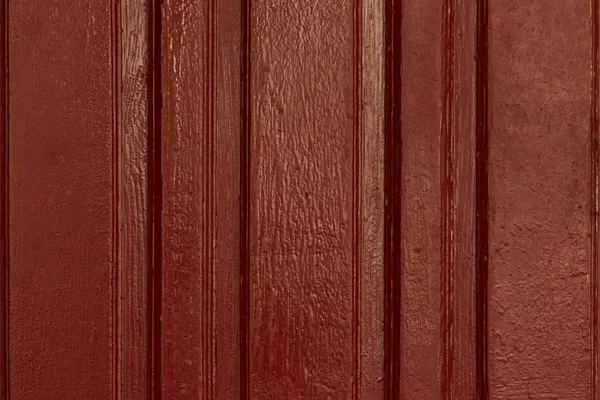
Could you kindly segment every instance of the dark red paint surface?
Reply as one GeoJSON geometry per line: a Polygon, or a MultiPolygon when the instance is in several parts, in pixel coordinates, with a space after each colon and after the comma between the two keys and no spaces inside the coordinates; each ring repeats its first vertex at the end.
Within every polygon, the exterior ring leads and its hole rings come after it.
{"type": "Polygon", "coordinates": [[[532,398],[595,399],[598,394],[598,337],[599,1],[530,2],[477,0],[411,1],[383,0],[275,2],[240,0],[89,1],[85,2],[4,0],[0,15],[3,33],[0,89],[1,151],[0,399],[33,399],[511,399],[532,398]]]}
{"type": "Polygon", "coordinates": [[[7,159],[9,171],[8,204],[8,297],[10,305],[8,316],[8,384],[11,399],[66,398],[107,399],[115,390],[117,334],[116,295],[119,236],[115,182],[118,166],[114,150],[119,137],[116,116],[112,7],[110,2],[85,2],[55,1],[40,3],[16,0],[8,3],[8,61],[10,68],[8,87],[8,140],[7,159]]]}

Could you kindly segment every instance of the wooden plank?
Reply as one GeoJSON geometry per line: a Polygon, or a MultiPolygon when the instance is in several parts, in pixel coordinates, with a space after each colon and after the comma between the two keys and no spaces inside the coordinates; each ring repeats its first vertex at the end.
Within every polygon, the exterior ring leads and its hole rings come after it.
{"type": "Polygon", "coordinates": [[[383,130],[384,106],[384,0],[362,0],[362,35],[360,44],[362,53],[362,97],[361,109],[362,117],[363,157],[361,171],[362,209],[361,214],[362,222],[361,259],[359,303],[360,309],[360,375],[358,399],[383,399],[384,347],[383,343],[384,293],[384,270],[383,265],[384,247],[384,139],[383,130]]]}
{"type": "Polygon", "coordinates": [[[442,19],[443,4],[435,0],[427,0],[419,2],[402,2],[402,86],[401,91],[402,184],[401,215],[402,249],[401,304],[402,324],[401,328],[400,383],[398,398],[415,399],[441,399],[440,368],[443,340],[441,328],[441,262],[442,224],[441,203],[442,199],[441,180],[441,141],[443,85],[442,68],[442,19]]]}
{"type": "Polygon", "coordinates": [[[148,159],[148,94],[147,90],[148,62],[148,11],[144,0],[120,2],[117,15],[120,27],[119,50],[118,59],[122,62],[118,67],[121,98],[119,105],[119,125],[121,130],[120,153],[120,228],[121,232],[120,249],[119,303],[121,347],[119,379],[119,395],[124,399],[140,400],[148,398],[148,322],[148,268],[150,264],[148,249],[148,159]]]}
{"type": "Polygon", "coordinates": [[[592,211],[590,143],[590,67],[591,23],[589,2],[573,1],[537,3],[501,0],[489,2],[489,114],[490,156],[489,337],[489,398],[508,399],[532,397],[549,398],[589,399],[592,379],[592,349],[590,282],[592,250],[590,246],[592,211]]]}
{"type": "Polygon", "coordinates": [[[214,150],[215,140],[213,104],[214,58],[214,2],[197,2],[182,0],[166,0],[162,6],[162,189],[162,273],[162,395],[163,399],[214,398],[215,386],[215,361],[214,342],[215,338],[214,309],[215,269],[214,258],[215,224],[214,150]]]}
{"type": "Polygon", "coordinates": [[[117,158],[114,150],[118,140],[116,109],[119,95],[115,89],[115,31],[112,3],[107,1],[76,2],[61,0],[38,2],[12,0],[8,10],[10,82],[9,108],[10,122],[8,154],[10,174],[9,182],[10,328],[10,399],[55,398],[108,399],[117,396],[116,384],[118,351],[116,330],[115,292],[118,263],[117,186],[117,158]]]}
{"type": "Polygon", "coordinates": [[[217,238],[215,251],[216,263],[216,316],[217,347],[216,354],[216,400],[241,399],[241,380],[240,335],[240,242],[240,186],[241,72],[241,2],[237,0],[219,0],[217,4],[216,29],[216,49],[215,114],[216,146],[215,151],[216,175],[215,182],[217,238]]]}
{"type": "Polygon", "coordinates": [[[475,323],[476,301],[476,261],[475,257],[476,213],[476,141],[476,30],[477,20],[476,3],[470,0],[453,0],[450,5],[453,16],[453,31],[452,54],[454,58],[452,71],[453,81],[453,93],[451,98],[453,102],[453,177],[454,181],[453,206],[453,230],[448,233],[452,239],[451,256],[455,266],[451,279],[453,317],[452,322],[452,339],[453,343],[452,362],[453,373],[451,377],[447,399],[474,400],[476,396],[476,335],[475,323]]]}
{"type": "Polygon", "coordinates": [[[250,353],[250,397],[262,399],[281,397],[334,398],[382,398],[383,295],[382,280],[382,149],[381,122],[382,80],[382,24],[372,23],[381,17],[382,1],[337,3],[309,1],[275,7],[257,2],[251,5],[251,95],[249,183],[250,353]]]}
{"type": "Polygon", "coordinates": [[[440,2],[402,4],[402,11],[392,0],[388,4],[388,16],[393,25],[388,28],[388,74],[391,84],[388,94],[387,155],[388,180],[401,175],[401,188],[393,182],[389,182],[387,197],[389,214],[386,240],[389,273],[387,334],[392,354],[388,355],[386,391],[391,398],[474,399],[476,383],[475,352],[475,160],[476,8],[474,3],[458,0],[440,2]],[[395,16],[402,13],[402,22],[395,16]]]}
{"type": "Polygon", "coordinates": [[[160,392],[164,399],[185,399],[189,398],[224,399],[239,397],[241,384],[239,305],[240,249],[240,132],[241,76],[240,72],[241,36],[241,3],[236,1],[197,2],[189,0],[167,0],[162,5],[162,66],[161,160],[162,178],[162,281],[161,376],[162,386],[160,392]]]}
{"type": "Polygon", "coordinates": [[[9,272],[9,255],[8,240],[9,236],[8,225],[8,2],[1,3],[0,12],[0,24],[2,35],[0,43],[0,122],[1,126],[0,137],[0,228],[0,310],[0,400],[9,400],[9,351],[8,347],[9,333],[9,290],[8,286],[9,272]]]}

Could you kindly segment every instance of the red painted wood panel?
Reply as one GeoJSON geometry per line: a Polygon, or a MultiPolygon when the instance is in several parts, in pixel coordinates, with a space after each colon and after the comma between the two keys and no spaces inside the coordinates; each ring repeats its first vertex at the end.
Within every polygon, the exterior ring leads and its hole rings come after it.
{"type": "Polygon", "coordinates": [[[214,81],[215,77],[214,50],[215,2],[201,2],[170,0],[162,4],[162,99],[161,126],[162,212],[162,287],[161,372],[162,376],[160,393],[163,399],[196,398],[210,399],[215,396],[215,282],[215,156],[214,81]]]}
{"type": "Polygon", "coordinates": [[[597,200],[597,194],[591,191],[591,146],[590,117],[590,81],[592,33],[589,2],[572,1],[528,4],[509,1],[496,1],[489,4],[489,134],[490,180],[489,351],[490,397],[500,399],[532,397],[586,399],[598,397],[591,390],[592,357],[597,353],[597,343],[592,349],[590,313],[598,308],[590,296],[591,279],[596,276],[597,260],[593,263],[590,235],[595,215],[591,199],[597,200]]]}
{"type": "Polygon", "coordinates": [[[1,11],[0,118],[2,125],[0,172],[1,273],[0,278],[0,399],[297,399],[499,399],[532,398],[593,399],[598,396],[598,242],[600,3],[467,0],[420,1],[382,0],[275,2],[240,0],[93,0],[88,2],[4,0],[1,11]]]}
{"type": "Polygon", "coordinates": [[[382,353],[383,326],[382,257],[381,133],[374,95],[381,92],[377,84],[384,69],[375,57],[382,52],[381,42],[364,35],[379,25],[372,38],[382,35],[381,21],[373,25],[372,12],[382,7],[382,2],[310,2],[281,4],[278,8],[264,2],[253,2],[250,15],[250,96],[249,201],[250,335],[250,397],[259,399],[284,398],[381,398],[382,366],[375,356],[382,353]],[[365,36],[371,48],[368,69],[363,67],[365,36]]]}
{"type": "Polygon", "coordinates": [[[117,317],[117,278],[119,264],[118,193],[117,185],[118,163],[115,151],[118,145],[116,62],[114,12],[111,1],[74,2],[61,0],[37,2],[13,0],[8,3],[8,118],[8,227],[9,371],[10,399],[59,398],[108,399],[116,390],[117,317]]]}
{"type": "Polygon", "coordinates": [[[162,228],[162,291],[160,347],[160,388],[156,395],[166,399],[198,398],[213,399],[240,398],[241,384],[240,281],[240,144],[241,80],[240,69],[241,47],[241,3],[234,1],[198,1],[169,0],[162,3],[161,12],[161,86],[162,102],[160,131],[162,190],[162,209],[160,213],[162,228]]]}

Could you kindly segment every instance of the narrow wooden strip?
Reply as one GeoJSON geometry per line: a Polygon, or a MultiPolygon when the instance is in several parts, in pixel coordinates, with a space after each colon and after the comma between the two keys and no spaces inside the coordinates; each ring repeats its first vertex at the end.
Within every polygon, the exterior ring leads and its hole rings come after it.
{"type": "Polygon", "coordinates": [[[241,91],[241,79],[240,54],[242,41],[241,32],[241,9],[242,5],[240,0],[218,0],[216,4],[216,39],[215,108],[215,191],[216,229],[218,233],[215,244],[216,311],[215,316],[216,342],[216,390],[215,395],[217,400],[241,399],[240,310],[240,156],[241,122],[240,113],[241,91]]]}
{"type": "Polygon", "coordinates": [[[117,400],[121,398],[122,373],[121,368],[122,331],[121,306],[123,294],[121,284],[122,275],[121,244],[121,206],[120,202],[121,186],[121,163],[122,135],[120,122],[121,112],[121,30],[119,2],[111,0],[111,52],[112,84],[112,196],[112,282],[112,291],[111,295],[113,304],[112,317],[112,392],[112,399],[117,400]]]}
{"type": "Polygon", "coordinates": [[[440,365],[444,336],[440,322],[440,295],[442,271],[442,213],[440,200],[443,196],[440,153],[441,145],[440,128],[445,114],[443,101],[444,77],[440,72],[446,50],[443,46],[443,24],[448,10],[440,0],[422,0],[417,2],[405,0],[402,5],[402,101],[400,105],[402,116],[401,122],[402,142],[402,211],[401,232],[397,232],[402,241],[402,253],[401,291],[402,301],[401,338],[400,397],[439,400],[443,398],[440,365]]]}
{"type": "Polygon", "coordinates": [[[362,151],[361,186],[362,206],[360,212],[362,241],[359,294],[360,330],[360,388],[359,399],[383,400],[384,396],[384,289],[385,285],[384,276],[384,125],[384,11],[385,0],[362,0],[362,53],[362,120],[361,125],[363,142],[362,151]]]}
{"type": "Polygon", "coordinates": [[[353,396],[355,400],[360,399],[361,379],[361,314],[360,310],[361,300],[362,256],[363,235],[362,212],[362,172],[364,151],[363,146],[364,142],[363,117],[363,7],[363,0],[354,0],[354,66],[354,99],[354,123],[352,161],[352,175],[353,179],[352,186],[352,260],[353,278],[352,291],[353,325],[352,329],[353,339],[354,372],[353,383],[353,396]]]}
{"type": "Polygon", "coordinates": [[[9,399],[9,321],[9,271],[10,267],[9,258],[9,218],[8,213],[9,209],[8,184],[9,162],[8,158],[9,154],[8,150],[9,132],[8,103],[9,99],[8,92],[9,67],[8,62],[8,0],[3,0],[0,6],[0,29],[2,29],[2,38],[0,42],[0,127],[0,141],[0,252],[0,307],[0,399],[5,400],[9,399]]]}
{"type": "Polygon", "coordinates": [[[598,288],[599,248],[599,198],[598,194],[599,186],[599,159],[600,155],[599,142],[600,127],[599,104],[599,62],[600,41],[599,18],[599,0],[590,0],[591,14],[591,72],[590,103],[591,107],[590,114],[590,172],[591,187],[590,198],[592,210],[590,226],[591,230],[590,285],[590,306],[591,374],[590,390],[592,399],[598,399],[598,354],[599,350],[598,335],[599,326],[598,322],[599,314],[598,288]]]}
{"type": "Polygon", "coordinates": [[[162,397],[167,398],[194,398],[213,399],[215,376],[215,307],[215,268],[214,264],[215,228],[215,173],[214,154],[215,132],[214,88],[215,80],[214,53],[215,3],[184,0],[167,0],[162,3],[162,92],[163,96],[162,119],[162,161],[163,207],[162,212],[163,242],[163,305],[161,338],[162,342],[162,397]]]}
{"type": "Polygon", "coordinates": [[[488,65],[489,61],[488,50],[488,0],[477,0],[477,39],[476,58],[477,62],[476,79],[476,218],[476,337],[477,400],[487,400],[489,395],[488,384],[488,294],[488,283],[489,225],[489,183],[488,166],[489,162],[488,121],[488,65]]]}
{"type": "Polygon", "coordinates": [[[401,249],[402,245],[401,227],[402,163],[401,110],[401,94],[402,30],[401,31],[402,0],[386,0],[385,9],[385,175],[385,218],[384,241],[385,283],[385,394],[387,399],[396,399],[400,397],[401,335],[401,316],[402,304],[401,289],[402,267],[401,249]]]}
{"type": "Polygon", "coordinates": [[[453,365],[452,394],[455,400],[475,400],[476,382],[476,342],[475,338],[476,284],[475,238],[476,234],[476,190],[475,185],[476,147],[476,30],[476,3],[471,0],[453,0],[454,28],[453,94],[452,98],[453,106],[453,174],[454,190],[452,211],[454,228],[452,232],[452,261],[454,270],[452,275],[453,341],[453,356],[451,361],[453,365]]]}
{"type": "Polygon", "coordinates": [[[150,377],[147,360],[150,333],[147,304],[149,259],[148,246],[149,235],[148,212],[148,93],[148,7],[143,0],[119,2],[117,15],[119,22],[115,29],[120,36],[120,50],[117,55],[120,62],[117,69],[120,79],[120,100],[118,104],[121,137],[118,152],[120,156],[119,188],[121,195],[119,200],[120,258],[120,271],[119,275],[120,287],[119,303],[121,344],[120,351],[119,398],[137,400],[148,399],[149,393],[147,383],[150,377]]]}

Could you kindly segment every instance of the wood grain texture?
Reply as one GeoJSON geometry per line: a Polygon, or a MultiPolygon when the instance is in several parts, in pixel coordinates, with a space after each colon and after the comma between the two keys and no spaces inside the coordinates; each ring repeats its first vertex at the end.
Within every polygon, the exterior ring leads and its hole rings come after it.
{"type": "Polygon", "coordinates": [[[61,0],[38,2],[11,0],[9,10],[9,62],[13,67],[9,84],[9,110],[11,121],[9,135],[9,212],[12,216],[9,228],[10,240],[10,399],[55,398],[108,399],[114,396],[115,319],[113,286],[116,270],[114,217],[116,188],[113,181],[115,167],[113,147],[118,136],[113,110],[115,102],[112,23],[113,13],[111,1],[76,2],[61,0]]]}
{"type": "Polygon", "coordinates": [[[148,11],[144,0],[119,2],[118,14],[120,31],[118,56],[120,63],[118,70],[118,84],[121,95],[119,107],[120,135],[120,172],[118,181],[120,193],[120,239],[119,316],[121,357],[119,367],[118,395],[124,399],[140,400],[148,398],[148,322],[148,304],[147,306],[149,256],[148,251],[148,170],[147,166],[148,150],[148,95],[147,91],[148,61],[148,11]]]}
{"type": "Polygon", "coordinates": [[[249,200],[250,248],[250,398],[264,399],[280,397],[309,398],[359,398],[366,396],[382,397],[383,306],[382,269],[382,133],[381,126],[383,26],[375,19],[381,16],[383,3],[378,1],[335,3],[335,2],[285,3],[278,7],[259,2],[252,3],[251,24],[251,116],[249,200]]]}
{"type": "Polygon", "coordinates": [[[214,58],[214,1],[199,2],[183,0],[167,0],[162,3],[162,194],[163,201],[162,216],[163,237],[162,242],[163,279],[162,310],[162,399],[215,398],[215,260],[214,256],[215,236],[215,179],[214,82],[215,77],[214,58]]]}
{"type": "MultiPolygon", "coordinates": [[[[476,394],[475,339],[475,200],[476,44],[476,8],[474,3],[457,0],[440,2],[403,3],[401,23],[395,15],[397,5],[391,3],[388,8],[389,19],[400,26],[401,34],[394,33],[395,27],[388,27],[389,56],[395,58],[387,68],[392,86],[388,95],[389,135],[401,135],[401,144],[395,138],[388,138],[386,153],[395,154],[401,149],[401,166],[389,159],[387,166],[390,180],[399,171],[402,177],[400,189],[388,184],[388,199],[402,204],[399,211],[394,204],[388,207],[393,214],[388,221],[389,229],[399,228],[402,242],[399,256],[402,261],[400,277],[390,274],[388,286],[388,307],[396,308],[388,311],[388,334],[401,338],[399,342],[391,342],[391,355],[387,366],[389,382],[386,391],[391,398],[474,399],[476,394]],[[400,67],[394,65],[398,51],[402,54],[400,67]],[[398,327],[398,317],[393,315],[400,308],[402,325],[398,327]],[[402,82],[399,93],[393,92],[398,80],[402,82]],[[401,109],[401,118],[393,115],[397,107],[401,109]],[[398,295],[401,299],[401,305],[392,299],[398,295]]],[[[397,253],[397,240],[391,232],[385,237],[390,256],[397,253]]]]}
{"type": "Polygon", "coordinates": [[[242,9],[240,0],[219,0],[216,4],[216,12],[215,65],[216,71],[214,95],[215,99],[215,132],[216,136],[215,165],[216,226],[217,231],[215,255],[216,263],[216,366],[216,391],[215,396],[216,400],[241,399],[241,378],[240,335],[240,204],[240,148],[241,131],[240,104],[242,100],[241,91],[241,27],[242,9]]]}
{"type": "Polygon", "coordinates": [[[419,2],[403,2],[402,7],[402,86],[401,101],[402,167],[402,222],[402,268],[401,287],[402,309],[400,384],[398,399],[441,399],[440,370],[440,359],[442,340],[440,311],[442,219],[440,208],[442,196],[440,175],[442,99],[443,80],[441,75],[443,3],[435,0],[427,0],[419,2]]]}
{"type": "Polygon", "coordinates": [[[495,399],[548,398],[589,399],[591,375],[590,272],[591,193],[590,170],[590,50],[591,46],[590,3],[578,1],[531,3],[500,0],[489,2],[489,107],[490,163],[489,379],[490,397],[495,399]]]}
{"type": "Polygon", "coordinates": [[[362,201],[361,219],[362,229],[361,251],[360,290],[358,294],[360,318],[360,375],[358,399],[383,399],[384,345],[383,341],[384,321],[384,270],[383,266],[384,248],[384,134],[383,130],[384,114],[384,0],[363,0],[360,12],[363,20],[361,40],[362,62],[358,71],[362,74],[361,135],[364,139],[360,186],[362,201]]]}
{"type": "Polygon", "coordinates": [[[447,398],[461,400],[474,400],[476,396],[476,331],[475,326],[476,314],[476,263],[475,259],[476,211],[476,56],[476,31],[477,17],[476,4],[469,0],[454,0],[451,5],[453,9],[453,53],[454,57],[452,71],[453,87],[452,96],[448,98],[454,103],[452,109],[452,140],[451,144],[453,148],[452,169],[453,188],[451,213],[453,230],[446,233],[450,241],[450,258],[454,266],[450,284],[453,312],[451,340],[453,344],[452,363],[452,375],[447,398]]]}

